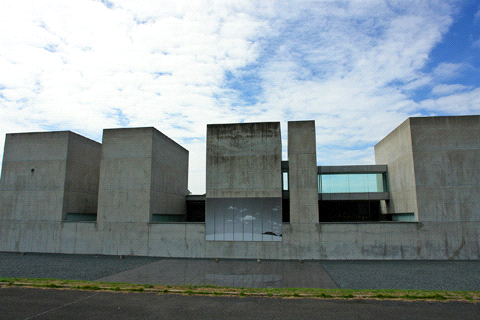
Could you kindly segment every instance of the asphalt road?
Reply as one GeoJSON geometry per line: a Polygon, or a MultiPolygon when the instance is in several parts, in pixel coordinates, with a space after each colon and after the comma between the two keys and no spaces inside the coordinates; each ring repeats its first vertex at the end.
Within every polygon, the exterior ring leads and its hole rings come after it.
{"type": "Polygon", "coordinates": [[[72,290],[42,289],[12,287],[0,288],[0,319],[7,319],[199,319],[364,319],[480,319],[480,305],[466,302],[416,302],[361,300],[325,300],[297,298],[291,299],[247,297],[231,297],[189,296],[169,294],[100,292],[72,290]]]}

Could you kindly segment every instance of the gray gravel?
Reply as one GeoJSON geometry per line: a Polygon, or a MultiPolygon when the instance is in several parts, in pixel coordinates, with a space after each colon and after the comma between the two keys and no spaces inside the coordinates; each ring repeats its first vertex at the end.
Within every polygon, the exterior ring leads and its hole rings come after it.
{"type": "MultiPolygon", "coordinates": [[[[340,261],[319,261],[319,273],[323,271],[323,277],[330,277],[338,287],[349,289],[412,289],[435,290],[480,290],[480,261],[340,261]]],[[[157,265],[146,266],[164,259],[161,258],[128,256],[121,260],[118,256],[88,255],[47,254],[31,253],[25,254],[0,252],[0,277],[47,278],[83,280],[95,280],[131,270],[140,274],[149,268],[153,268],[157,265]]],[[[248,260],[235,260],[235,268],[222,261],[217,265],[224,266],[213,272],[223,279],[243,277],[252,270],[248,260]]],[[[171,274],[173,270],[180,275],[191,274],[191,270],[186,267],[192,263],[175,263],[175,268],[169,267],[167,271],[156,270],[147,273],[157,273],[163,284],[174,280],[175,276],[171,274]]],[[[290,270],[289,264],[281,261],[271,261],[282,265],[271,269],[275,276],[291,277],[293,281],[295,275],[303,278],[297,267],[290,270]],[[279,267],[282,272],[277,275],[279,267]]],[[[206,267],[194,272],[212,272],[206,267]]],[[[304,281],[300,281],[296,287],[300,287],[304,281]]],[[[262,268],[270,264],[261,263],[262,268]]],[[[167,264],[173,259],[165,259],[167,264]]],[[[263,274],[269,270],[261,270],[263,274]]],[[[257,269],[256,273],[261,274],[257,269]]]]}
{"type": "Polygon", "coordinates": [[[340,288],[359,289],[409,289],[432,290],[480,290],[480,261],[391,261],[322,261],[322,267],[325,269],[340,288]]]}
{"type": "Polygon", "coordinates": [[[24,255],[17,253],[0,252],[0,277],[39,278],[49,278],[79,280],[93,280],[136,268],[159,260],[159,258],[146,257],[126,256],[122,259],[118,256],[92,255],[58,254],[27,253],[24,255]]]}

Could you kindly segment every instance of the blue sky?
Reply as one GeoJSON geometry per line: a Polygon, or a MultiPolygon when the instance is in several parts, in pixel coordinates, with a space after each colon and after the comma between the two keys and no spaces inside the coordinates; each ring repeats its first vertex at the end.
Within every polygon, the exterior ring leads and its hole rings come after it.
{"type": "MultiPolygon", "coordinates": [[[[327,1],[207,1],[59,0],[27,1],[17,0],[0,2],[0,133],[57,130],[71,130],[101,142],[103,128],[153,126],[190,150],[190,191],[203,194],[205,187],[205,136],[207,123],[281,121],[285,151],[287,121],[314,119],[317,131],[317,158],[319,165],[333,165],[374,163],[373,145],[410,116],[480,114],[480,1],[359,0],[327,1]]],[[[3,137],[0,146],[3,151],[3,137]]]]}

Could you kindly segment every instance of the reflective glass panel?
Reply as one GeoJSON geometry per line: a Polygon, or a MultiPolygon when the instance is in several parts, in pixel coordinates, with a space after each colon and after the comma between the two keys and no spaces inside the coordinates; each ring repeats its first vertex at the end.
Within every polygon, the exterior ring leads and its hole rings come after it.
{"type": "Polygon", "coordinates": [[[225,241],[281,241],[282,231],[282,209],[281,198],[208,198],[206,202],[206,240],[225,241]]]}
{"type": "Polygon", "coordinates": [[[386,192],[384,184],[383,173],[367,173],[363,174],[359,173],[353,173],[351,174],[324,174],[319,176],[319,193],[351,193],[374,192],[386,192]]]}
{"type": "Polygon", "coordinates": [[[285,191],[289,190],[288,179],[288,172],[282,172],[282,187],[284,191],[285,191]]]}

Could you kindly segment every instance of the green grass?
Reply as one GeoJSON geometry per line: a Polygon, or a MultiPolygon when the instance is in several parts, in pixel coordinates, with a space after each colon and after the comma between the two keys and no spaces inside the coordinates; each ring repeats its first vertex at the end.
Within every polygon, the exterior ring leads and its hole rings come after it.
{"type": "Polygon", "coordinates": [[[168,285],[136,284],[124,283],[68,280],[27,278],[6,278],[4,277],[0,279],[0,287],[7,287],[18,286],[23,287],[56,288],[79,290],[128,292],[148,292],[160,294],[210,295],[223,295],[245,297],[251,296],[275,298],[291,298],[300,299],[304,298],[327,299],[365,299],[388,300],[405,300],[409,301],[416,300],[443,301],[466,301],[475,303],[480,302],[480,291],[451,291],[419,290],[368,290],[334,289],[294,288],[243,288],[221,287],[210,285],[184,285],[178,286],[168,285]]]}

